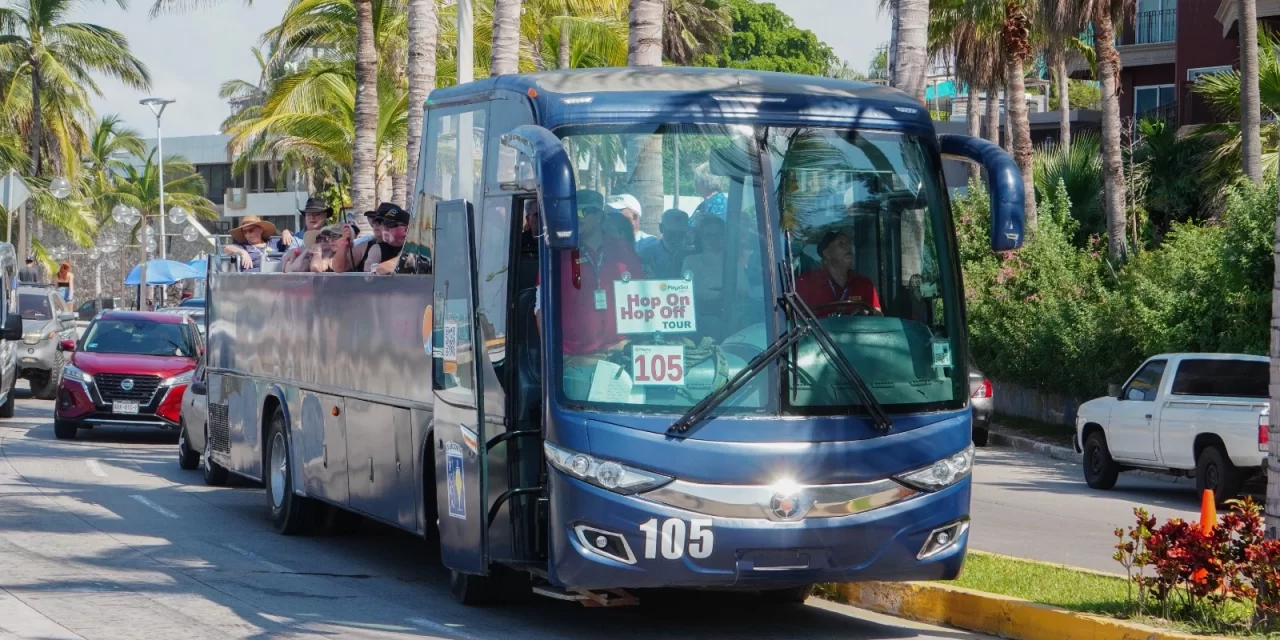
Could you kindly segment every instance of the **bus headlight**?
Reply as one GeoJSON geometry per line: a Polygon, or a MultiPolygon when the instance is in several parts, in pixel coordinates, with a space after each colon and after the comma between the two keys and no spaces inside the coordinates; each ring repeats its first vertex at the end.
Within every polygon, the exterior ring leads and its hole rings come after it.
{"type": "Polygon", "coordinates": [[[616,462],[595,457],[558,447],[549,443],[544,443],[544,450],[547,461],[555,468],[596,486],[621,494],[628,495],[653,489],[668,483],[673,478],[633,468],[616,462]]]}
{"type": "Polygon", "coordinates": [[[967,447],[960,452],[938,461],[927,467],[897,476],[896,480],[911,487],[925,491],[937,491],[952,485],[970,475],[974,458],[974,448],[971,442],[967,447]]]}

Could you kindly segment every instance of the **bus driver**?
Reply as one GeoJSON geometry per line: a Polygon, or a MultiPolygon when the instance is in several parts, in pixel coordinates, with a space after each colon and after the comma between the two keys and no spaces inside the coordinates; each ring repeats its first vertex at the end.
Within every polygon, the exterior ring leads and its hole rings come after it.
{"type": "Polygon", "coordinates": [[[816,245],[822,261],[820,267],[799,276],[796,281],[796,292],[819,318],[831,315],[883,315],[875,286],[869,279],[852,271],[853,262],[852,247],[849,237],[845,234],[831,229],[823,234],[816,245]]]}

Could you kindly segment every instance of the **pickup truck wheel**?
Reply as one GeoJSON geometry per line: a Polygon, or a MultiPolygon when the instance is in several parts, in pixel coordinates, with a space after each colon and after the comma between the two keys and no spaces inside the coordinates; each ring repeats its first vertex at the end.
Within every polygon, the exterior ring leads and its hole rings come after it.
{"type": "Polygon", "coordinates": [[[1094,431],[1088,438],[1084,446],[1084,473],[1086,482],[1091,489],[1108,490],[1114,487],[1117,481],[1120,468],[1110,455],[1105,437],[1101,431],[1094,431]]]}
{"type": "Polygon", "coordinates": [[[32,393],[35,398],[43,400],[52,400],[56,399],[62,376],[62,371],[67,359],[62,351],[56,351],[51,369],[45,373],[37,380],[33,379],[31,383],[32,393]]]}
{"type": "Polygon", "coordinates": [[[1197,459],[1196,476],[1197,492],[1201,494],[1207,489],[1212,490],[1217,504],[1221,505],[1225,502],[1238,496],[1242,485],[1242,475],[1224,451],[1218,445],[1212,445],[1203,449],[1197,459]]]}
{"type": "Polygon", "coordinates": [[[972,430],[972,438],[973,444],[977,447],[986,447],[989,440],[989,429],[986,427],[982,427],[974,426],[972,430]]]}

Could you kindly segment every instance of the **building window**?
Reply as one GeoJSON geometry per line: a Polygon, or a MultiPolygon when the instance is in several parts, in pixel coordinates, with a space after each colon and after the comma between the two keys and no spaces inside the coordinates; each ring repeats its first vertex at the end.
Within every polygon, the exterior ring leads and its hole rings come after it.
{"type": "Polygon", "coordinates": [[[1222,65],[1220,66],[1194,68],[1187,69],[1187,82],[1195,82],[1201,76],[1222,73],[1228,73],[1234,70],[1231,65],[1222,65]]]}
{"type": "Polygon", "coordinates": [[[1134,18],[1135,44],[1170,42],[1176,38],[1176,0],[1140,0],[1134,18]]]}
{"type": "Polygon", "coordinates": [[[1134,89],[1134,114],[1136,118],[1142,119],[1145,115],[1154,114],[1160,111],[1167,110],[1176,106],[1176,101],[1175,85],[1138,86],[1134,89]]]}

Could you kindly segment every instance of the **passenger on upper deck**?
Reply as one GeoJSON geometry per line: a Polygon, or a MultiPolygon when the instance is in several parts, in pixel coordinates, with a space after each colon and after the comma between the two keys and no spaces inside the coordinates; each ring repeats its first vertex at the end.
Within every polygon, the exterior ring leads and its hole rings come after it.
{"type": "Polygon", "coordinates": [[[261,271],[261,261],[268,252],[279,252],[285,248],[280,239],[266,240],[278,231],[273,223],[263,220],[257,216],[244,216],[241,225],[229,231],[234,243],[223,247],[225,255],[239,256],[242,271],[257,272],[261,271]]]}
{"type": "Polygon", "coordinates": [[[392,203],[385,202],[379,205],[377,212],[381,221],[382,239],[371,245],[364,260],[364,271],[368,273],[385,274],[394,273],[400,253],[406,240],[407,228],[411,218],[410,214],[399,206],[392,203]]]}
{"type": "Polygon", "coordinates": [[[853,262],[852,243],[846,234],[830,229],[822,235],[817,244],[818,252],[822,260],[820,267],[800,275],[796,280],[796,292],[819,318],[843,311],[840,315],[883,315],[875,286],[869,279],[852,271],[853,262]]]}
{"type": "Polygon", "coordinates": [[[309,197],[303,209],[298,212],[303,215],[304,229],[296,237],[288,230],[281,231],[281,239],[283,244],[290,247],[284,259],[289,260],[290,256],[300,254],[307,246],[306,240],[308,235],[315,236],[327,223],[333,212],[332,208],[321,198],[315,197],[309,197]]]}
{"type": "Polygon", "coordinates": [[[655,279],[664,279],[679,278],[684,258],[688,253],[685,243],[689,232],[689,215],[685,212],[675,208],[664,211],[660,225],[661,238],[654,242],[647,243],[637,249],[642,263],[646,278],[655,279]]]}
{"type": "MultiPolygon", "coordinates": [[[[640,278],[642,270],[631,243],[604,232],[604,197],[594,190],[578,190],[577,195],[579,226],[578,249],[559,251],[560,279],[560,305],[563,351],[570,356],[585,356],[610,351],[621,342],[617,330],[613,282],[628,277],[640,278]]],[[[540,286],[534,310],[540,324],[540,286]]]]}
{"type": "Polygon", "coordinates": [[[332,265],[335,272],[365,271],[364,266],[368,253],[369,248],[378,240],[382,238],[382,222],[377,211],[366,211],[364,214],[372,230],[371,234],[362,234],[356,233],[349,237],[345,234],[334,245],[335,256],[332,265]]]}

